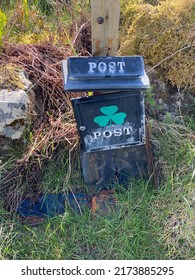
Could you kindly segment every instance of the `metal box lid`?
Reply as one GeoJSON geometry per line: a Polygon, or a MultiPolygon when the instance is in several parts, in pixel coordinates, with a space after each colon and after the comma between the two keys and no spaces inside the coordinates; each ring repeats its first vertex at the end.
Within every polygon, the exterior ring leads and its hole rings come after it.
{"type": "Polygon", "coordinates": [[[149,88],[149,80],[144,68],[144,61],[142,56],[111,57],[107,56],[108,57],[70,57],[62,62],[63,75],[64,81],[64,87],[65,91],[107,91],[137,89],[145,89],[149,88]]]}
{"type": "Polygon", "coordinates": [[[97,96],[79,98],[71,99],[76,120],[81,140],[82,147],[82,151],[90,152],[100,150],[106,150],[135,145],[143,145],[145,142],[145,122],[144,107],[143,94],[137,91],[126,92],[104,94],[103,99],[101,95],[97,96]]]}

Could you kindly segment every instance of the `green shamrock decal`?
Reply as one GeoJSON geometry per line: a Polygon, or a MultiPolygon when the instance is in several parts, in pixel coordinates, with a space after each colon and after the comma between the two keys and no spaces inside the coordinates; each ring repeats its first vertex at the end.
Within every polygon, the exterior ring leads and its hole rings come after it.
{"type": "Polygon", "coordinates": [[[101,107],[100,110],[104,115],[105,116],[98,116],[94,118],[94,122],[98,124],[100,127],[104,127],[108,125],[112,125],[112,121],[113,122],[116,124],[121,125],[123,124],[126,117],[126,114],[122,112],[116,113],[118,110],[118,106],[114,105],[110,105],[112,106],[101,107]]]}

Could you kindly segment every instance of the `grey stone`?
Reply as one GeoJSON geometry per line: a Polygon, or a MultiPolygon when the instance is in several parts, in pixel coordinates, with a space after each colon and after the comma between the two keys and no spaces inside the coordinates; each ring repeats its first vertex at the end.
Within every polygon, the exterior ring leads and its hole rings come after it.
{"type": "Polygon", "coordinates": [[[167,97],[167,95],[168,91],[165,83],[162,76],[161,76],[157,70],[153,69],[152,69],[148,66],[146,66],[146,71],[150,81],[151,86],[153,87],[153,91],[154,93],[156,98],[162,99],[163,103],[167,97]]]}
{"type": "Polygon", "coordinates": [[[29,122],[31,113],[34,111],[35,104],[33,91],[31,90],[32,84],[26,77],[25,72],[21,70],[18,70],[18,76],[24,88],[20,89],[0,88],[0,136],[7,137],[11,139],[20,139],[25,129],[26,124],[29,122]]]}

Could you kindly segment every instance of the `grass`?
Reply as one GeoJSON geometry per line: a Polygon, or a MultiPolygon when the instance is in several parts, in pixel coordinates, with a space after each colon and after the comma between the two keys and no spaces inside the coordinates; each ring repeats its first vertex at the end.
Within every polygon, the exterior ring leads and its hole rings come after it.
{"type": "MultiPolygon", "coordinates": [[[[21,224],[17,216],[10,218],[9,213],[5,211],[1,204],[0,217],[0,259],[7,259],[86,259],[152,259],[194,259],[195,251],[195,226],[194,222],[195,216],[195,207],[194,202],[195,194],[193,172],[193,157],[194,149],[192,139],[193,132],[184,125],[170,124],[160,124],[156,140],[160,143],[159,158],[165,163],[164,170],[165,178],[161,188],[155,190],[150,182],[142,180],[129,182],[129,188],[125,189],[121,186],[116,186],[118,206],[110,215],[95,215],[87,208],[81,216],[67,207],[66,212],[62,215],[46,220],[38,227],[21,224]]],[[[62,188],[67,169],[67,159],[65,155],[60,155],[44,169],[42,183],[45,191],[58,191],[62,188]]],[[[81,182],[76,180],[81,177],[79,172],[75,179],[71,177],[72,182],[80,187],[81,182]]],[[[192,127],[192,121],[190,117],[190,127],[192,127]]]]}
{"type": "MultiPolygon", "coordinates": [[[[120,210],[108,218],[104,217],[94,217],[88,210],[81,216],[67,210],[64,216],[59,217],[49,220],[39,228],[31,228],[27,226],[22,226],[16,221],[11,230],[7,223],[3,228],[9,230],[0,237],[4,239],[7,235],[7,242],[3,242],[3,250],[6,258],[28,259],[118,259],[137,259],[142,258],[151,259],[160,257],[156,244],[158,244],[158,236],[154,235],[155,224],[150,222],[150,216],[145,209],[136,204],[137,198],[132,204],[132,191],[128,191],[120,195],[120,210]],[[147,222],[143,224],[143,218],[147,222]],[[156,248],[154,252],[154,247],[156,248]]],[[[139,193],[144,191],[143,186],[139,186],[139,193]]]]}
{"type": "Polygon", "coordinates": [[[69,45],[70,42],[69,33],[71,34],[71,39],[76,36],[79,26],[84,19],[89,16],[89,8],[90,6],[89,1],[80,1],[72,0],[70,4],[68,1],[48,1],[44,0],[40,1],[32,0],[11,0],[9,1],[2,1],[0,4],[0,8],[4,16],[7,17],[6,26],[1,32],[4,36],[4,41],[8,41],[12,43],[24,44],[45,43],[49,42],[59,46],[62,45],[69,45]]]}

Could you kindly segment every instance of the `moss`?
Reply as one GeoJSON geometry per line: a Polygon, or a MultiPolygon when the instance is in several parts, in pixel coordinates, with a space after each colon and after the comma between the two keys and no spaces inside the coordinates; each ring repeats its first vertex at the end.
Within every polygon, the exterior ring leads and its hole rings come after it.
{"type": "Polygon", "coordinates": [[[62,34],[61,35],[54,31],[54,32],[43,30],[42,32],[38,34],[33,32],[25,33],[21,34],[19,38],[17,35],[16,35],[9,39],[10,42],[20,44],[46,44],[50,42],[52,42],[52,44],[57,45],[68,44],[67,38],[66,35],[62,34]]]}
{"type": "Polygon", "coordinates": [[[20,75],[20,73],[21,69],[17,68],[19,67],[12,64],[4,64],[6,65],[1,65],[0,72],[0,90],[3,89],[11,89],[9,90],[24,89],[25,87],[25,86],[21,80],[20,75]]]}
{"type": "Polygon", "coordinates": [[[195,23],[194,0],[166,0],[155,6],[146,3],[132,4],[131,2],[125,6],[123,5],[122,15],[123,19],[121,34],[121,42],[120,55],[143,55],[147,64],[154,65],[160,63],[159,67],[165,75],[165,78],[170,81],[173,86],[177,86],[179,88],[186,88],[192,92],[195,92],[195,79],[194,68],[195,70],[194,53],[195,44],[194,42],[195,30],[194,21],[195,23]]]}

